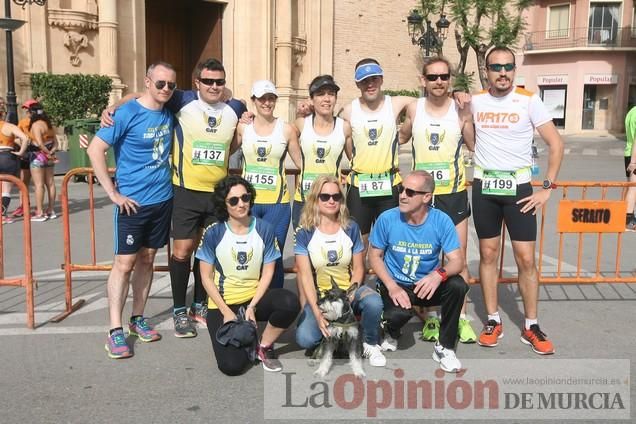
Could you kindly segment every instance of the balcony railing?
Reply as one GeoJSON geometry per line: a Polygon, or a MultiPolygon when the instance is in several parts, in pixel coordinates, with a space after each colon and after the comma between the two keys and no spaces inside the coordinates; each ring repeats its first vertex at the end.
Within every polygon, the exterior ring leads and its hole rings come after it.
{"type": "Polygon", "coordinates": [[[584,27],[580,28],[571,28],[555,30],[534,32],[526,33],[524,51],[532,51],[554,49],[591,48],[605,47],[610,48],[636,48],[636,28],[627,27],[623,28],[599,27],[584,27]]]}

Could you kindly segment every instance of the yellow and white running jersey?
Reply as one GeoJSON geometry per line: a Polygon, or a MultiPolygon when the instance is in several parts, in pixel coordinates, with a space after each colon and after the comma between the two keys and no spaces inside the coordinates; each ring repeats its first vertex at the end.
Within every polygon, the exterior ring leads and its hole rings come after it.
{"type": "Polygon", "coordinates": [[[255,204],[267,204],[288,203],[291,199],[288,191],[284,166],[287,149],[287,141],[284,134],[284,121],[277,118],[273,132],[266,136],[257,135],[252,124],[246,126],[242,139],[242,150],[244,158],[243,165],[243,177],[253,185],[257,193],[255,204]]]}
{"type": "Polygon", "coordinates": [[[172,181],[174,185],[197,191],[212,192],[216,184],[227,175],[229,150],[239,118],[245,108],[238,100],[232,99],[227,104],[222,102],[212,105],[206,103],[200,100],[196,91],[184,91],[176,90],[172,100],[165,106],[175,113],[176,120],[174,132],[174,143],[172,153],[172,162],[173,172],[172,181]]]}
{"type": "Polygon", "coordinates": [[[398,149],[397,128],[390,96],[386,95],[381,110],[375,113],[370,113],[362,110],[359,99],[353,100],[352,105],[350,121],[352,129],[353,149],[353,156],[351,166],[352,171],[348,178],[348,183],[358,187],[360,174],[372,175],[375,177],[380,175],[388,177],[391,181],[391,185],[396,185],[402,180],[397,172],[398,166],[398,149]]]}
{"type": "Polygon", "coordinates": [[[413,156],[413,170],[427,170],[435,179],[435,195],[459,192],[465,190],[465,171],[463,159],[461,154],[462,136],[458,114],[454,102],[451,102],[446,114],[440,118],[429,115],[425,110],[426,98],[419,98],[417,102],[412,132],[413,136],[412,148],[413,156]]]}
{"type": "Polygon", "coordinates": [[[325,174],[337,176],[345,145],[344,122],[341,118],[335,118],[334,128],[331,134],[324,136],[316,134],[313,127],[313,115],[305,117],[304,122],[303,130],[300,136],[300,142],[302,157],[302,168],[294,199],[296,201],[303,201],[313,182],[319,176],[325,174]]]}
{"type": "MultiPolygon", "coordinates": [[[[226,304],[233,305],[248,302],[253,298],[261,275],[262,265],[276,261],[281,255],[272,228],[268,223],[257,218],[253,218],[248,233],[243,235],[233,233],[225,222],[214,223],[206,228],[195,257],[214,266],[214,283],[226,304]]],[[[217,305],[209,298],[207,308],[218,309],[217,305]]]]}

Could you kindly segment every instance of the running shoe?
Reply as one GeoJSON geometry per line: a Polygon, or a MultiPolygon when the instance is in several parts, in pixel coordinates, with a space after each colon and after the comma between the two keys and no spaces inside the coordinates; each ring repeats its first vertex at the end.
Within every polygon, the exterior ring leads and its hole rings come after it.
{"type": "Polygon", "coordinates": [[[422,340],[427,341],[438,341],[439,339],[440,320],[436,317],[429,317],[425,320],[422,332],[422,340]]]}
{"type": "Polygon", "coordinates": [[[48,220],[48,216],[45,214],[42,214],[38,215],[32,215],[31,217],[31,221],[34,222],[46,222],[44,221],[48,220]]]}
{"type": "Polygon", "coordinates": [[[526,344],[531,346],[532,350],[536,353],[541,355],[545,355],[554,354],[555,351],[552,343],[547,339],[547,335],[541,331],[538,324],[532,324],[529,329],[523,331],[520,339],[522,343],[526,344]]]}
{"type": "Polygon", "coordinates": [[[457,358],[455,352],[442,346],[438,343],[436,343],[433,352],[432,356],[433,360],[439,363],[442,370],[446,372],[458,372],[461,368],[461,362],[457,358]]]}
{"type": "Polygon", "coordinates": [[[157,341],[161,339],[161,335],[155,330],[152,327],[147,321],[145,317],[137,318],[129,323],[129,327],[130,335],[138,337],[141,341],[146,342],[152,342],[157,341]]]}
{"type": "Polygon", "coordinates": [[[460,318],[458,325],[458,331],[459,341],[462,343],[475,343],[477,340],[477,336],[472,328],[469,320],[460,318]]]}
{"type": "Polygon", "coordinates": [[[503,327],[502,323],[498,323],[494,320],[489,320],[483,329],[479,337],[478,342],[479,345],[487,347],[494,347],[498,345],[498,339],[501,339],[503,336],[503,327]]]}
{"type": "Polygon", "coordinates": [[[184,312],[182,312],[176,315],[173,315],[174,325],[175,332],[174,335],[179,338],[191,338],[197,336],[197,332],[195,327],[189,316],[184,312]]]}
{"type": "Polygon", "coordinates": [[[272,345],[266,346],[259,345],[257,348],[257,354],[258,358],[261,362],[264,370],[272,372],[278,372],[282,370],[282,364],[274,350],[272,345]]]}
{"type": "Polygon", "coordinates": [[[386,364],[386,358],[382,352],[381,346],[377,345],[371,345],[363,342],[363,352],[362,356],[369,359],[369,365],[376,367],[384,367],[386,364]]]}
{"type": "Polygon", "coordinates": [[[15,222],[15,221],[12,217],[8,216],[2,216],[2,224],[11,224],[15,222]]]}
{"type": "Polygon", "coordinates": [[[52,220],[58,218],[58,216],[55,211],[50,211],[52,212],[48,212],[47,215],[48,219],[52,220]]]}
{"type": "Polygon", "coordinates": [[[636,232],[636,218],[631,220],[626,224],[626,229],[624,230],[631,232],[636,232]]]}
{"type": "Polygon", "coordinates": [[[10,216],[14,218],[18,218],[24,216],[24,211],[22,205],[21,205],[13,211],[10,216]]]}
{"type": "Polygon", "coordinates": [[[208,310],[207,303],[203,303],[199,305],[193,304],[192,305],[189,311],[189,315],[191,319],[196,322],[203,327],[207,327],[207,316],[208,310]]]}
{"type": "Polygon", "coordinates": [[[122,329],[114,331],[111,335],[109,332],[107,343],[105,345],[105,349],[108,353],[109,358],[116,359],[120,359],[127,358],[133,356],[133,354],[126,342],[126,337],[122,329]]]}
{"type": "Polygon", "coordinates": [[[386,335],[380,346],[383,352],[384,351],[396,351],[398,347],[398,341],[394,338],[389,335],[386,335]]]}

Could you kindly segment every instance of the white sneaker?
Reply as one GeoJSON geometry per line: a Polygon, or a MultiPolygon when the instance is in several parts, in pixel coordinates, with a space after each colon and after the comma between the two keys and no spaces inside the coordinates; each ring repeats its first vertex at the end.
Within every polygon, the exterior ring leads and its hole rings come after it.
{"type": "Polygon", "coordinates": [[[370,366],[379,367],[384,367],[386,364],[386,358],[383,354],[379,345],[371,345],[363,342],[363,357],[368,358],[370,366]]]}
{"type": "Polygon", "coordinates": [[[458,372],[461,368],[461,362],[458,360],[454,351],[446,348],[436,343],[434,349],[432,356],[433,359],[440,364],[440,368],[446,372],[458,372]]]}
{"type": "Polygon", "coordinates": [[[382,342],[380,346],[381,350],[384,351],[396,351],[398,346],[398,341],[390,336],[386,336],[382,342]]]}

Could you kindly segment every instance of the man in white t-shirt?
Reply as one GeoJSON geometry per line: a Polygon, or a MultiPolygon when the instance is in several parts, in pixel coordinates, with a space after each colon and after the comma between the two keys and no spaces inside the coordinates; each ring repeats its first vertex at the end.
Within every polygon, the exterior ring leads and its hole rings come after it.
{"type": "Polygon", "coordinates": [[[509,233],[518,270],[518,280],[525,311],[525,321],[520,341],[531,346],[534,352],[545,355],[554,353],[553,344],[541,330],[537,320],[538,298],[538,273],[535,260],[536,225],[536,212],[548,201],[561,164],[563,153],[563,142],[540,98],[535,94],[513,85],[516,67],[514,53],[506,47],[496,47],[486,55],[486,64],[490,86],[488,90],[473,96],[471,104],[476,132],[474,179],[472,189],[473,216],[480,247],[480,278],[488,320],[478,339],[481,346],[494,347],[503,335],[503,326],[498,312],[497,271],[502,224],[504,220],[509,233]],[[549,151],[548,164],[543,187],[533,192],[531,184],[532,142],[535,128],[546,143],[549,151]]]}

